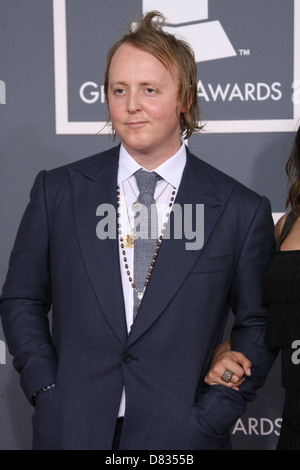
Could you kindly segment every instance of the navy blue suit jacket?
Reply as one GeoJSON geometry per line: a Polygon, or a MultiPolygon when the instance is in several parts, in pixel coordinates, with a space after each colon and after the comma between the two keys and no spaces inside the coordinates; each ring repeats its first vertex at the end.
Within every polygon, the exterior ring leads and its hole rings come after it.
{"type": "Polygon", "coordinates": [[[126,411],[120,449],[222,449],[228,445],[229,429],[245,410],[247,401],[253,400],[274,360],[274,356],[264,347],[264,335],[267,313],[262,304],[263,281],[266,268],[274,249],[273,224],[269,202],[233,179],[188,153],[187,163],[176,200],[177,204],[204,204],[204,244],[201,250],[186,250],[186,238],[163,240],[155,266],[138,315],[129,336],[127,332],[119,264],[118,238],[100,240],[96,234],[97,223],[96,208],[103,203],[116,205],[116,193],[119,147],[38,175],[31,192],[31,199],[23,217],[11,256],[9,269],[2,293],[0,311],[6,340],[25,393],[31,403],[33,394],[42,387],[54,382],[57,388],[38,394],[33,419],[33,448],[38,449],[111,449],[123,385],[126,390],[126,411]],[[209,366],[215,346],[221,341],[230,307],[236,317],[232,332],[232,348],[244,352],[252,362],[252,374],[237,391],[221,386],[206,387],[203,380],[209,366]],[[52,308],[52,325],[49,329],[48,313],[52,308]]]}

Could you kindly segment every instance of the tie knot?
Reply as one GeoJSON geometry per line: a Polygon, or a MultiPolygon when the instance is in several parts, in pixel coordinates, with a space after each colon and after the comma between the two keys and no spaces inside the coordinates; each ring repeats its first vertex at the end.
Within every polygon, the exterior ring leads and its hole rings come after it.
{"type": "Polygon", "coordinates": [[[148,196],[154,197],[155,188],[158,180],[161,179],[159,175],[157,173],[153,172],[149,172],[142,169],[139,169],[135,174],[136,181],[141,195],[147,193],[148,196]]]}

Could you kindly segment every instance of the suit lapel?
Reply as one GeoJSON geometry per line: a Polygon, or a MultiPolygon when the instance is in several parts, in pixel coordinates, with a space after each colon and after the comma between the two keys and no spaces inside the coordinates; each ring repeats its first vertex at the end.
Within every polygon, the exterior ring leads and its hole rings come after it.
{"type": "MultiPolygon", "coordinates": [[[[103,204],[108,204],[116,212],[116,194],[119,148],[115,148],[110,151],[87,160],[85,168],[73,166],[69,170],[73,195],[75,219],[80,247],[82,255],[90,281],[106,318],[112,329],[122,344],[126,341],[127,335],[126,320],[120,272],[119,263],[118,240],[110,238],[100,240],[96,233],[96,227],[100,220],[96,213],[97,208],[103,204]]],[[[117,238],[117,220],[114,216],[115,234],[117,238]]]]}
{"type": "MultiPolygon", "coordinates": [[[[186,243],[190,241],[184,236],[184,230],[182,231],[183,235],[181,239],[170,238],[162,241],[162,242],[152,275],[146,291],[138,314],[128,338],[126,345],[127,347],[135,342],[159,317],[180,288],[189,273],[208,242],[214,227],[218,219],[223,211],[231,191],[227,194],[220,192],[212,180],[205,164],[188,152],[188,158],[180,186],[175,203],[183,207],[184,204],[204,204],[204,242],[203,249],[197,250],[186,250],[186,243]]],[[[184,211],[182,211],[183,217],[184,220],[184,211]]]]}

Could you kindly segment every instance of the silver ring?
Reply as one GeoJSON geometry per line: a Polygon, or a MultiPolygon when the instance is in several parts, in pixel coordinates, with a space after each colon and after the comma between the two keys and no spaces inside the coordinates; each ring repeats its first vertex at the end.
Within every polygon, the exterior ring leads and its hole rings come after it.
{"type": "Polygon", "coordinates": [[[231,379],[234,374],[231,370],[227,369],[226,369],[223,374],[222,373],[221,380],[222,380],[227,383],[230,382],[231,379]]]}

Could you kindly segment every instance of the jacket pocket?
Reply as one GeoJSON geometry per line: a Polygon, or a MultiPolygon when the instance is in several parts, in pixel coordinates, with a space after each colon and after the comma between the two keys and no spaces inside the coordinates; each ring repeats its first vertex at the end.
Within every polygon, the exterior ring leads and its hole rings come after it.
{"type": "Polygon", "coordinates": [[[191,274],[208,272],[206,273],[212,272],[225,271],[229,269],[231,265],[232,258],[228,255],[223,255],[219,256],[215,256],[211,257],[205,256],[200,256],[198,259],[191,272],[191,274]]]}
{"type": "Polygon", "coordinates": [[[231,450],[231,445],[229,432],[222,434],[217,434],[204,418],[203,419],[196,408],[194,410],[196,421],[197,419],[198,431],[194,437],[193,445],[192,447],[196,450],[231,450]]]}

